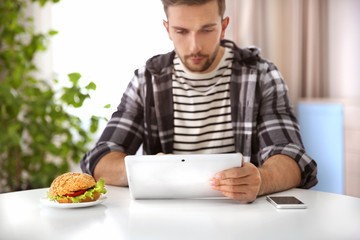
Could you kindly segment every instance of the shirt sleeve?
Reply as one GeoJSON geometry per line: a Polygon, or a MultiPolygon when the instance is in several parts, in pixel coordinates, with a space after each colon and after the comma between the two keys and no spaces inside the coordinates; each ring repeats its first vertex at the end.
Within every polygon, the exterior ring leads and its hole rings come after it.
{"type": "Polygon", "coordinates": [[[302,178],[300,187],[305,188],[310,188],[317,184],[317,167],[316,163],[305,151],[301,138],[299,125],[289,100],[287,87],[280,73],[272,63],[268,63],[267,67],[262,76],[261,86],[262,102],[259,112],[259,115],[257,129],[260,147],[259,158],[263,162],[273,155],[278,154],[283,154],[289,156],[297,162],[300,168],[302,178]]]}
{"type": "Polygon", "coordinates": [[[80,164],[82,171],[92,175],[96,165],[101,158],[108,153],[114,151],[120,151],[129,154],[135,154],[143,140],[143,102],[142,98],[143,94],[143,86],[141,83],[141,74],[137,70],[134,77],[124,93],[116,112],[115,111],[95,146],[88,152],[84,156],[81,160],[80,164]]]}

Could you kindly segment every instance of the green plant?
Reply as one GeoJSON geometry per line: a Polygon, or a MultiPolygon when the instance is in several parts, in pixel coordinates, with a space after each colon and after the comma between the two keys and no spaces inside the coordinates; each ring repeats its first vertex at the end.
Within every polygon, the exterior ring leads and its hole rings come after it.
{"type": "MultiPolygon", "coordinates": [[[[49,38],[57,32],[52,30],[47,33],[35,33],[32,24],[32,19],[25,16],[24,11],[28,2],[23,0],[1,0],[0,5],[0,192],[43,187],[48,187],[56,175],[69,171],[69,162],[78,163],[80,159],[87,150],[87,143],[91,141],[91,133],[96,132],[100,118],[92,116],[89,131],[83,127],[80,118],[68,113],[69,107],[79,108],[89,96],[89,92],[96,89],[96,85],[91,82],[85,87],[81,87],[79,81],[81,75],[77,73],[68,74],[71,87],[62,87],[59,92],[53,89],[57,81],[53,82],[34,78],[34,72],[38,71],[34,63],[34,55],[40,51],[45,51],[49,38]]],[[[43,6],[48,0],[36,0],[43,6]]],[[[59,0],[50,0],[54,3],[59,0]]]]}

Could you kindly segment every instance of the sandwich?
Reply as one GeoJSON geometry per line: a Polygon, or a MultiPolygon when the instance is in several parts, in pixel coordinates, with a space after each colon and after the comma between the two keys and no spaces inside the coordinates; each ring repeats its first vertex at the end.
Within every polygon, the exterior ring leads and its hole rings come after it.
{"type": "Polygon", "coordinates": [[[92,176],[84,173],[66,173],[61,175],[54,179],[47,194],[47,198],[52,201],[56,201],[60,203],[75,203],[88,202],[95,201],[100,198],[101,194],[106,194],[105,181],[101,178],[97,183],[92,176]]]}

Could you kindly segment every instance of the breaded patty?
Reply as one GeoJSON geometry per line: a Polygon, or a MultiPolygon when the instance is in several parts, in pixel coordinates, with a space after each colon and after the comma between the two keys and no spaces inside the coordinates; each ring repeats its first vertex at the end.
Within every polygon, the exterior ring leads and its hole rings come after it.
{"type": "Polygon", "coordinates": [[[95,179],[91,176],[87,174],[83,173],[66,173],[62,175],[61,175],[55,179],[54,180],[51,185],[49,190],[49,194],[54,196],[57,195],[64,196],[62,195],[74,193],[75,191],[84,190],[88,189],[96,185],[95,179]]]}

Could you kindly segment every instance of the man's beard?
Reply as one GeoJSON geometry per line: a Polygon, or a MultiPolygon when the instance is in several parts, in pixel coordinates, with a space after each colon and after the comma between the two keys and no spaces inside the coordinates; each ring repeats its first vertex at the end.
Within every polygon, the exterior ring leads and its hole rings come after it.
{"type": "Polygon", "coordinates": [[[179,55],[180,58],[183,64],[189,71],[194,72],[203,72],[209,69],[209,68],[212,64],[214,62],[219,50],[219,46],[217,46],[214,52],[211,57],[207,54],[195,53],[197,54],[185,55],[184,57],[179,55]],[[205,59],[205,62],[201,65],[191,64],[190,60],[188,59],[192,58],[196,58],[199,57],[205,59]]]}

